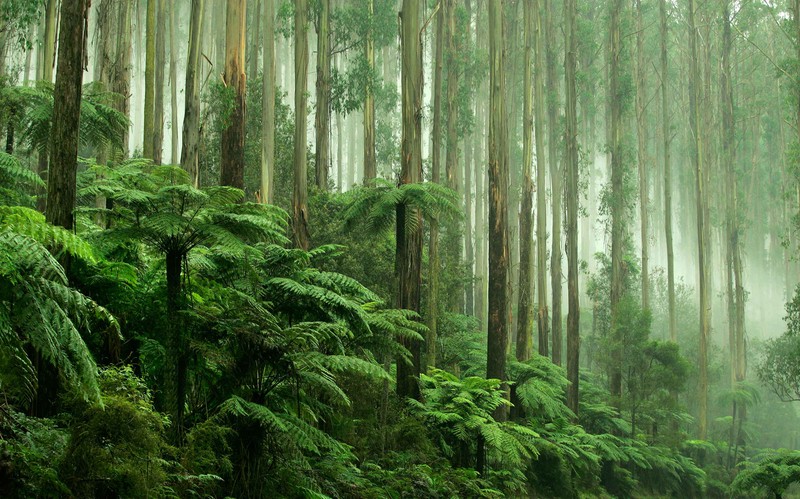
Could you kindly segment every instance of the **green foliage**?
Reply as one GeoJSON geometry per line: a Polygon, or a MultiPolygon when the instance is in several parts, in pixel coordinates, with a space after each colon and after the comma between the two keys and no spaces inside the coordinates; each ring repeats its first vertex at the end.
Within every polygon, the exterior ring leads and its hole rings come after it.
{"type": "Polygon", "coordinates": [[[77,256],[90,254],[86,244],[76,236],[62,229],[49,226],[40,214],[25,208],[0,207],[0,323],[0,391],[25,406],[32,402],[37,388],[38,371],[31,352],[54,367],[67,385],[79,391],[84,398],[98,401],[98,390],[95,379],[96,367],[83,339],[90,335],[92,330],[101,331],[113,340],[119,340],[120,330],[117,321],[107,310],[69,286],[63,267],[44,245],[60,246],[63,252],[77,256]]]}
{"type": "Polygon", "coordinates": [[[101,372],[99,379],[102,395],[102,406],[86,404],[78,402],[73,410],[75,418],[70,429],[70,437],[60,470],[60,475],[73,494],[82,497],[103,497],[111,493],[121,497],[133,498],[154,495],[157,490],[161,489],[166,479],[166,464],[163,458],[165,447],[163,436],[164,418],[154,410],[148,390],[142,380],[136,377],[130,367],[119,369],[107,369],[101,372]]]}
{"type": "Polygon", "coordinates": [[[739,473],[731,484],[731,490],[741,493],[746,493],[759,489],[766,489],[774,494],[776,498],[780,497],[787,488],[793,483],[800,481],[800,451],[792,451],[785,449],[764,451],[751,462],[742,463],[744,467],[739,473]]]}
{"type": "Polygon", "coordinates": [[[763,356],[757,368],[758,378],[784,401],[795,401],[800,400],[800,288],[797,288],[791,301],[786,304],[786,315],[785,320],[787,328],[786,332],[780,337],[770,340],[765,344],[763,356]]]}

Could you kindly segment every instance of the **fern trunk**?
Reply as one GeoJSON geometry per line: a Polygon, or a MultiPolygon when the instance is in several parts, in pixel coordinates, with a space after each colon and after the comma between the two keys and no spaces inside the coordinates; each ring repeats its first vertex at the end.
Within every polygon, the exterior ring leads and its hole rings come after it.
{"type": "Polygon", "coordinates": [[[184,408],[186,396],[187,364],[180,313],[181,303],[181,269],[183,254],[177,250],[166,253],[166,309],[168,325],[168,335],[166,343],[167,363],[165,370],[166,404],[168,412],[172,419],[171,431],[174,442],[179,443],[183,440],[183,429],[184,408]]]}

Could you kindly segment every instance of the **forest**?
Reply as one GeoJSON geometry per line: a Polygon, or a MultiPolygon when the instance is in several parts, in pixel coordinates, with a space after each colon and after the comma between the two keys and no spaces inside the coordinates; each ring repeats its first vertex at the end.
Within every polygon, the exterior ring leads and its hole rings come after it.
{"type": "Polygon", "coordinates": [[[800,498],[800,40],[800,0],[0,0],[0,237],[0,497],[17,498],[683,498],[800,498]]]}

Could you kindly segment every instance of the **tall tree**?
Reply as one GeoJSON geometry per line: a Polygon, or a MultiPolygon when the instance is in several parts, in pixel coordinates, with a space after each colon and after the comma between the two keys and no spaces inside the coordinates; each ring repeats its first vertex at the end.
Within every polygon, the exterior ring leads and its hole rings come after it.
{"type": "Polygon", "coordinates": [[[226,87],[233,92],[233,107],[227,128],[223,131],[221,151],[220,184],[244,189],[244,158],[246,98],[245,56],[246,42],[246,0],[227,0],[226,19],[226,51],[224,80],[226,87]]]}
{"type": "Polygon", "coordinates": [[[195,187],[199,186],[199,130],[200,126],[199,72],[203,25],[204,0],[192,0],[189,29],[188,54],[186,65],[185,101],[184,118],[182,133],[182,141],[181,164],[182,168],[190,173],[195,187]]]}
{"type": "Polygon", "coordinates": [[[649,192],[647,158],[647,121],[646,110],[648,98],[648,89],[646,76],[647,65],[644,42],[645,31],[643,23],[642,0],[635,0],[636,14],[636,62],[635,66],[636,78],[636,95],[635,99],[637,134],[637,151],[639,182],[639,195],[641,239],[641,286],[642,308],[646,310],[650,308],[649,298],[650,286],[649,261],[649,192]]]}
{"type": "Polygon", "coordinates": [[[531,170],[533,162],[533,86],[532,82],[533,46],[535,23],[533,11],[534,6],[532,2],[525,2],[523,7],[524,11],[524,34],[525,38],[524,51],[523,104],[523,186],[519,220],[520,256],[516,353],[516,358],[522,362],[531,358],[532,340],[532,276],[533,254],[532,250],[533,236],[533,204],[534,188],[531,170]]]}
{"type": "Polygon", "coordinates": [[[155,65],[154,98],[153,136],[152,140],[153,148],[152,158],[155,164],[161,164],[163,156],[164,120],[164,100],[166,56],[166,23],[165,0],[157,0],[156,27],[156,50],[155,65]]]}
{"type": "Polygon", "coordinates": [[[178,150],[178,129],[177,118],[178,108],[177,85],[177,60],[176,29],[176,19],[175,12],[178,7],[174,2],[169,2],[169,28],[170,60],[169,64],[170,76],[171,124],[171,145],[170,164],[175,165],[179,163],[178,150]]]}
{"type": "Polygon", "coordinates": [[[306,93],[308,65],[308,42],[307,38],[308,6],[307,0],[295,0],[295,24],[294,28],[295,40],[295,87],[294,91],[295,111],[294,156],[293,226],[293,239],[295,246],[308,251],[310,245],[308,229],[307,182],[307,150],[306,146],[307,134],[307,98],[306,93]]]}
{"type": "Polygon", "coordinates": [[[550,167],[551,181],[552,222],[551,269],[552,304],[552,360],[557,365],[561,365],[562,359],[561,349],[562,345],[562,245],[561,241],[562,227],[562,207],[563,191],[562,172],[559,162],[559,118],[558,114],[559,98],[559,84],[556,73],[557,60],[555,50],[556,31],[553,8],[553,0],[543,0],[545,5],[545,37],[547,41],[545,45],[547,90],[548,126],[548,159],[550,167]]]}
{"type": "Polygon", "coordinates": [[[145,57],[145,80],[144,103],[143,146],[143,155],[147,158],[153,158],[154,151],[153,136],[155,124],[155,80],[156,36],[156,3],[160,0],[147,0],[146,18],[145,57]]]}
{"type": "MultiPolygon", "coordinates": [[[[420,41],[420,0],[403,0],[400,16],[401,22],[402,66],[402,118],[401,167],[400,184],[419,183],[422,179],[421,123],[422,113],[422,49],[420,41]]],[[[398,308],[420,312],[422,241],[422,218],[419,211],[400,203],[397,207],[396,223],[397,269],[399,287],[398,294],[398,308]]],[[[418,342],[411,340],[406,345],[412,353],[412,366],[407,365],[404,361],[398,362],[397,371],[397,391],[400,396],[419,398],[419,387],[417,379],[421,369],[421,346],[418,342]]]]}
{"type": "Polygon", "coordinates": [[[75,205],[78,150],[78,136],[82,90],[83,66],[86,46],[89,4],[87,0],[63,0],[61,6],[61,18],[59,32],[58,57],[56,76],[50,150],[50,171],[48,177],[48,195],[45,215],[48,222],[71,230],[74,225],[73,212],[75,205]]]}
{"type": "MultiPolygon", "coordinates": [[[[508,290],[509,254],[508,229],[508,198],[507,127],[504,98],[505,90],[505,79],[503,20],[504,0],[489,1],[489,55],[490,77],[490,113],[488,145],[489,211],[489,262],[487,354],[487,377],[506,381],[506,352],[508,337],[508,290]]],[[[498,420],[505,420],[507,416],[505,407],[499,407],[495,415],[498,420]]]]}
{"type": "Polygon", "coordinates": [[[707,251],[708,230],[706,216],[706,175],[704,161],[704,140],[701,136],[702,131],[700,105],[701,87],[701,77],[699,67],[697,49],[697,39],[698,35],[695,20],[694,0],[688,0],[688,33],[690,53],[689,84],[690,112],[690,128],[693,138],[692,161],[695,171],[695,184],[697,227],[699,298],[699,319],[700,323],[699,340],[699,371],[698,394],[699,405],[698,424],[698,437],[705,440],[707,434],[708,410],[708,337],[710,329],[710,294],[708,278],[707,251]]]}
{"type": "Polygon", "coordinates": [[[274,200],[274,169],[275,147],[275,88],[276,84],[275,45],[275,0],[264,0],[264,19],[263,62],[262,99],[262,124],[261,179],[261,198],[264,202],[272,204],[274,200]]]}
{"type": "Polygon", "coordinates": [[[537,170],[536,189],[536,217],[537,265],[537,309],[538,351],[541,356],[548,356],[549,328],[549,322],[547,284],[547,218],[546,173],[547,163],[545,159],[544,136],[546,106],[543,78],[545,67],[545,43],[541,15],[541,2],[546,0],[532,0],[534,39],[534,70],[533,74],[534,96],[533,101],[535,117],[534,140],[536,151],[536,166],[537,170]]]}
{"type": "MultiPolygon", "coordinates": [[[[53,76],[53,69],[55,65],[55,59],[57,24],[57,14],[58,0],[47,0],[44,13],[44,28],[42,44],[42,48],[38,55],[42,60],[38,63],[41,68],[40,79],[48,83],[52,82],[53,76]]],[[[47,182],[48,158],[48,153],[41,150],[38,154],[37,168],[37,172],[42,179],[47,182]]],[[[37,209],[41,212],[45,212],[46,202],[46,196],[41,190],[37,199],[37,209]]]]}
{"type": "Polygon", "coordinates": [[[610,103],[611,196],[610,201],[611,225],[611,279],[610,302],[612,318],[612,329],[614,336],[611,341],[610,391],[615,405],[619,406],[622,392],[621,345],[615,327],[617,309],[624,293],[624,276],[623,247],[626,228],[625,223],[626,209],[624,188],[625,168],[623,145],[623,97],[621,87],[623,76],[622,60],[623,55],[622,44],[621,22],[624,6],[624,0],[613,0],[610,7],[610,39],[611,47],[609,99],[610,103]]]}
{"type": "Polygon", "coordinates": [[[375,109],[375,101],[373,85],[373,76],[375,65],[374,34],[373,30],[374,18],[374,0],[368,0],[369,23],[367,30],[365,48],[365,55],[369,71],[369,76],[365,88],[365,96],[363,118],[364,148],[364,183],[368,184],[377,177],[377,168],[375,152],[375,128],[376,124],[375,109]]]}
{"type": "Polygon", "coordinates": [[[458,112],[459,69],[458,64],[459,48],[456,41],[458,37],[456,19],[456,0],[444,0],[444,5],[447,52],[447,89],[446,93],[447,111],[446,155],[445,172],[448,187],[454,190],[458,190],[458,138],[457,134],[458,112]]]}
{"type": "Polygon", "coordinates": [[[576,32],[576,0],[565,0],[564,9],[565,39],[565,93],[566,109],[565,154],[566,188],[565,194],[567,223],[566,230],[566,238],[568,277],[567,357],[567,376],[570,383],[567,392],[567,405],[577,416],[579,404],[579,368],[580,336],[579,325],[580,309],[578,287],[578,219],[579,171],[576,80],[577,53],[576,32]]]}
{"type": "Polygon", "coordinates": [[[664,196],[664,211],[666,254],[667,262],[668,308],[669,337],[672,342],[677,342],[677,334],[675,308],[675,280],[674,257],[672,223],[672,179],[670,150],[671,138],[671,132],[670,128],[671,118],[669,104],[668,67],[668,29],[667,0],[660,0],[660,58],[662,113],[662,127],[664,180],[663,184],[664,196]]]}
{"type": "Polygon", "coordinates": [[[315,153],[316,185],[321,190],[327,190],[330,161],[330,95],[331,91],[330,80],[331,67],[330,38],[330,0],[320,0],[320,8],[317,26],[318,26],[316,70],[316,112],[315,116],[316,148],[315,153]]]}
{"type": "MultiPolygon", "coordinates": [[[[436,31],[434,39],[433,80],[433,108],[431,141],[431,182],[441,183],[441,163],[442,79],[445,14],[440,4],[435,14],[436,18],[436,31]]],[[[439,234],[439,227],[438,220],[434,219],[430,221],[429,262],[429,286],[427,320],[427,324],[429,331],[426,340],[426,365],[435,367],[437,338],[440,277],[439,234]]]]}

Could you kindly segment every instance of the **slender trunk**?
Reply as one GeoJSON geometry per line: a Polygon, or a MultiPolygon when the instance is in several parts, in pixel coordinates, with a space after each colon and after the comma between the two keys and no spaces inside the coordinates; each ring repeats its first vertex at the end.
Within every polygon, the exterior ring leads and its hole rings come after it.
{"type": "Polygon", "coordinates": [[[181,167],[190,173],[194,187],[199,186],[199,147],[200,123],[199,72],[203,25],[204,0],[191,0],[191,15],[189,29],[188,54],[186,65],[185,104],[182,138],[181,167]]]}
{"type": "Polygon", "coordinates": [[[318,25],[316,72],[316,108],[315,119],[316,145],[315,154],[316,182],[317,188],[324,191],[328,189],[328,180],[330,164],[330,76],[331,69],[330,58],[330,0],[320,0],[320,7],[318,25]]]}
{"type": "Polygon", "coordinates": [[[50,173],[48,177],[48,194],[45,216],[49,223],[72,230],[74,225],[73,211],[75,206],[78,147],[78,138],[84,57],[88,32],[88,0],[74,0],[62,3],[58,51],[58,62],[54,95],[53,118],[50,137],[50,173]]]}
{"type": "Polygon", "coordinates": [[[524,11],[524,31],[525,37],[524,56],[523,103],[523,189],[519,219],[520,261],[517,326],[516,358],[521,361],[526,361],[531,357],[532,343],[532,277],[533,255],[532,251],[533,235],[533,223],[532,218],[534,189],[531,171],[533,160],[533,96],[532,73],[534,27],[533,2],[526,2],[523,7],[524,11]]]}
{"type": "MultiPolygon", "coordinates": [[[[416,183],[422,180],[421,134],[422,82],[422,52],[420,40],[420,0],[403,0],[401,14],[402,72],[402,107],[401,184],[416,183]]],[[[397,243],[398,307],[419,312],[420,307],[422,239],[422,218],[418,210],[399,204],[397,208],[397,243]],[[416,223],[410,224],[413,228],[408,228],[407,217],[416,217],[416,223]]],[[[413,364],[409,366],[403,361],[397,363],[397,392],[400,397],[420,398],[418,380],[421,368],[421,346],[418,341],[408,340],[403,343],[411,351],[413,364]]]]}
{"type": "Polygon", "coordinates": [[[308,0],[296,0],[295,5],[295,116],[294,152],[293,228],[293,238],[295,246],[304,250],[308,250],[310,245],[308,227],[307,184],[307,163],[306,159],[307,149],[306,145],[307,137],[307,96],[306,92],[308,65],[308,42],[307,38],[308,0]]]}
{"type": "MultiPolygon", "coordinates": [[[[463,144],[464,150],[464,170],[463,174],[466,218],[465,223],[465,252],[468,276],[475,276],[473,217],[472,178],[473,158],[476,154],[476,142],[475,127],[473,126],[468,137],[465,137],[463,144]]],[[[475,313],[474,282],[470,279],[466,284],[466,303],[465,314],[473,317],[475,313]]],[[[467,32],[466,39],[471,47],[472,39],[471,29],[472,11],[471,0],[464,0],[467,14],[467,32]]],[[[469,103],[470,108],[474,110],[474,103],[471,99],[469,103]]]]}
{"type": "Polygon", "coordinates": [[[457,134],[458,112],[458,105],[457,101],[459,82],[459,70],[457,62],[458,50],[456,43],[456,0],[445,0],[446,41],[447,45],[447,87],[446,91],[447,105],[446,160],[445,166],[446,184],[450,189],[458,190],[458,139],[457,134]]]}
{"type": "Polygon", "coordinates": [[[370,73],[365,92],[363,129],[364,137],[364,183],[368,184],[377,177],[377,169],[375,151],[375,128],[376,124],[375,109],[375,101],[373,89],[373,81],[375,62],[374,40],[372,27],[373,23],[374,10],[373,0],[368,0],[370,24],[368,29],[365,47],[365,54],[370,73]]]}
{"type": "MultiPolygon", "coordinates": [[[[505,82],[503,20],[504,0],[496,0],[489,3],[489,55],[490,77],[490,117],[488,154],[489,184],[489,243],[488,330],[487,377],[506,381],[505,363],[508,335],[508,325],[507,321],[509,254],[508,231],[508,180],[507,127],[504,98],[505,82]]],[[[501,421],[507,418],[505,407],[501,406],[495,413],[495,418],[501,421]]]]}
{"type": "Polygon", "coordinates": [[[579,402],[579,363],[580,343],[579,320],[580,313],[578,283],[578,214],[579,176],[577,128],[576,63],[577,42],[576,37],[576,0],[565,0],[565,60],[566,116],[565,147],[566,196],[567,225],[566,229],[568,273],[567,359],[567,377],[570,384],[567,391],[567,405],[577,417],[579,402]]]}
{"type": "Polygon", "coordinates": [[[155,164],[161,164],[163,155],[164,103],[164,89],[166,58],[166,25],[165,0],[157,0],[157,16],[156,47],[154,91],[153,146],[153,153],[152,158],[155,164]]]}
{"type": "Polygon", "coordinates": [[[275,0],[263,0],[264,4],[263,74],[262,89],[262,125],[261,178],[261,199],[268,204],[274,204],[275,129],[275,95],[276,91],[275,38],[275,0]]]}
{"type": "Polygon", "coordinates": [[[547,299],[547,220],[546,163],[545,159],[544,137],[547,106],[545,102],[545,92],[543,80],[543,74],[545,70],[545,43],[541,11],[541,2],[549,0],[532,0],[535,34],[534,41],[535,65],[533,73],[534,96],[533,100],[535,116],[534,139],[536,154],[537,169],[536,178],[536,208],[537,276],[538,310],[537,314],[538,332],[538,353],[544,357],[548,357],[549,329],[549,315],[547,299]]]}
{"type": "Polygon", "coordinates": [[[701,130],[700,115],[700,76],[697,52],[697,36],[695,22],[694,0],[689,0],[688,20],[690,53],[689,89],[690,105],[690,127],[694,141],[692,153],[692,160],[695,170],[698,259],[700,308],[699,365],[698,400],[699,400],[698,431],[700,439],[705,439],[707,434],[708,404],[708,358],[707,351],[710,315],[709,303],[708,272],[706,262],[708,233],[706,215],[706,196],[704,156],[704,141],[700,134],[706,131],[701,130]]]}
{"type": "Polygon", "coordinates": [[[233,91],[233,107],[228,126],[222,133],[222,139],[220,173],[220,184],[244,189],[244,184],[246,89],[245,63],[246,33],[246,0],[227,0],[226,19],[226,49],[224,81],[226,86],[233,91]]]}
{"type": "MultiPolygon", "coordinates": [[[[44,18],[44,28],[43,45],[41,53],[42,62],[40,63],[42,71],[41,79],[47,83],[51,83],[53,78],[53,69],[55,64],[56,36],[58,26],[57,21],[57,12],[58,0],[47,0],[44,18]]],[[[37,172],[44,182],[48,182],[47,176],[48,164],[48,153],[45,149],[44,151],[38,151],[37,172]]],[[[47,198],[44,189],[37,191],[37,209],[41,212],[45,211],[47,198]]]]}
{"type": "MultiPolygon", "coordinates": [[[[441,118],[442,62],[443,56],[445,13],[440,7],[436,14],[436,33],[434,41],[433,101],[431,161],[431,181],[437,183],[441,182],[441,118]]],[[[430,224],[429,261],[429,288],[427,322],[429,332],[426,341],[426,365],[436,367],[436,351],[438,320],[440,259],[439,254],[439,227],[437,219],[431,219],[430,224]]]]}
{"type": "MultiPolygon", "coordinates": [[[[562,173],[559,163],[558,143],[559,139],[558,113],[559,97],[559,85],[556,74],[556,67],[557,63],[554,44],[547,42],[546,47],[546,63],[548,122],[548,157],[551,175],[552,217],[551,276],[552,298],[552,360],[557,365],[561,365],[562,357],[561,351],[562,347],[562,245],[561,239],[562,223],[562,200],[563,196],[562,173]]],[[[545,31],[546,41],[554,40],[556,35],[553,17],[553,0],[543,0],[545,4],[545,31]]]]}
{"type": "Polygon", "coordinates": [[[177,83],[177,62],[176,29],[175,10],[179,7],[174,3],[169,3],[169,24],[170,56],[170,79],[171,101],[171,146],[170,163],[174,165],[179,164],[178,147],[179,143],[177,118],[178,110],[177,83]]]}
{"type": "Polygon", "coordinates": [[[262,41],[261,30],[262,4],[262,0],[257,0],[253,14],[253,24],[254,22],[252,37],[251,36],[250,58],[248,72],[251,78],[255,78],[258,74],[258,66],[260,50],[260,45],[262,41]]]}
{"type": "Polygon", "coordinates": [[[622,104],[619,96],[621,80],[622,35],[620,26],[623,7],[623,0],[614,0],[611,7],[611,32],[610,91],[611,111],[610,133],[611,167],[611,194],[610,207],[612,228],[611,271],[611,285],[610,298],[612,321],[612,336],[610,372],[610,390],[614,405],[619,408],[622,391],[621,354],[621,342],[616,326],[617,307],[621,300],[624,292],[624,276],[623,247],[626,229],[625,216],[624,171],[625,167],[622,148],[623,128],[622,104]]]}
{"type": "Polygon", "coordinates": [[[143,146],[143,156],[146,158],[153,158],[154,151],[153,136],[155,124],[155,79],[156,35],[156,3],[160,0],[147,0],[146,20],[145,55],[145,80],[144,103],[143,146]]]}
{"type": "Polygon", "coordinates": [[[641,0],[636,0],[636,95],[635,99],[637,132],[637,148],[639,183],[639,187],[641,242],[641,290],[642,308],[647,311],[650,307],[649,298],[650,287],[649,264],[649,193],[647,160],[647,120],[646,111],[647,99],[646,62],[644,44],[644,37],[645,33],[642,18],[642,11],[641,0]]]}
{"type": "Polygon", "coordinates": [[[669,335],[670,341],[677,343],[677,334],[675,308],[675,277],[672,220],[672,177],[670,159],[670,145],[671,141],[668,76],[668,33],[667,0],[660,0],[661,42],[661,86],[662,108],[662,128],[664,171],[664,199],[665,233],[667,260],[668,299],[669,335]]]}

